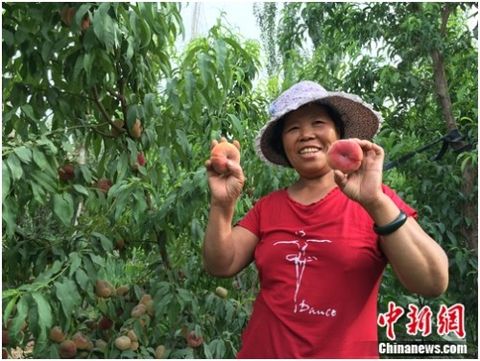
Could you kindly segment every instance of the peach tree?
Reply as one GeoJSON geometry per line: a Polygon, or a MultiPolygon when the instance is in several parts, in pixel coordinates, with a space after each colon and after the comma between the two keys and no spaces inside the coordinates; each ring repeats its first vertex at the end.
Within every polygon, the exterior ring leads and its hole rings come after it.
{"type": "Polygon", "coordinates": [[[3,5],[2,45],[3,123],[2,175],[3,261],[2,317],[4,353],[16,348],[27,349],[37,358],[95,358],[234,357],[256,290],[255,273],[251,268],[231,280],[216,280],[202,272],[200,252],[208,208],[208,190],[204,167],[211,140],[222,135],[239,140],[242,145],[242,161],[248,178],[244,194],[238,205],[237,216],[242,215],[261,194],[278,185],[287,174],[264,170],[253,155],[252,138],[266,116],[264,95],[253,90],[253,82],[260,68],[258,43],[240,39],[219,23],[205,36],[194,39],[178,51],[178,41],[184,35],[179,3],[9,3],[3,5]]]}

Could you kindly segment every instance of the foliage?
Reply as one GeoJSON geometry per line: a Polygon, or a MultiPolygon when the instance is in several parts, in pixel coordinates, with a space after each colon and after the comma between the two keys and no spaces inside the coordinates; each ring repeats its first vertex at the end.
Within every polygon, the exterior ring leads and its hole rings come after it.
{"type": "MultiPolygon", "coordinates": [[[[213,279],[202,270],[201,247],[208,211],[208,190],[203,162],[209,157],[210,141],[223,135],[241,142],[242,166],[247,178],[243,194],[237,205],[235,220],[242,216],[260,196],[292,182],[293,172],[263,165],[254,153],[252,137],[264,123],[268,101],[298,78],[317,79],[328,87],[360,93],[385,114],[385,124],[378,139],[392,159],[444,133],[441,113],[434,96],[431,66],[415,35],[432,45],[439,44],[445,55],[454,111],[461,132],[476,145],[476,71],[476,50],[465,24],[466,5],[450,5],[455,9],[443,38],[432,36],[438,26],[438,4],[421,5],[420,15],[412,15],[410,4],[288,3],[277,18],[279,6],[268,5],[257,14],[270,17],[262,23],[276,33],[267,53],[282,57],[272,63],[271,76],[265,83],[255,84],[262,66],[259,43],[241,40],[218,22],[206,36],[195,39],[179,52],[174,43],[183,32],[179,3],[8,3],[3,5],[2,73],[3,99],[2,199],[3,325],[10,339],[8,350],[34,341],[33,358],[59,358],[59,346],[49,338],[50,329],[58,324],[69,339],[79,330],[92,341],[106,340],[106,346],[78,352],[80,358],[154,358],[157,346],[165,345],[167,358],[234,358],[258,287],[253,265],[233,279],[213,279]],[[114,345],[115,338],[133,329],[139,338],[139,349],[120,352],[114,345]],[[106,280],[116,289],[127,284],[129,292],[104,298],[96,294],[96,280],[106,280]],[[133,309],[147,294],[152,296],[153,308],[138,318],[131,315],[133,309]],[[187,341],[191,331],[204,342],[197,348],[187,341]],[[217,285],[228,289],[227,299],[214,293],[217,285]],[[307,38],[314,44],[313,54],[301,48],[307,38]],[[368,44],[378,44],[379,53],[365,51],[368,44]],[[102,329],[107,318],[114,323],[111,329],[102,329]]],[[[451,286],[443,301],[465,303],[468,314],[468,337],[476,337],[476,318],[471,313],[476,304],[477,264],[462,235],[474,228],[474,221],[458,212],[464,204],[472,204],[476,197],[476,178],[471,192],[464,192],[462,171],[477,167],[477,154],[472,152],[458,154],[448,153],[439,163],[431,163],[425,153],[387,174],[387,180],[409,203],[418,208],[422,224],[448,250],[451,260],[451,286]]],[[[409,300],[390,272],[385,275],[380,302],[391,299],[409,300]]]]}
{"type": "MultiPolygon", "coordinates": [[[[59,358],[59,346],[49,339],[50,328],[58,324],[69,339],[80,330],[92,341],[105,340],[108,347],[78,352],[84,358],[153,358],[157,345],[166,345],[166,357],[234,357],[239,344],[239,335],[248,317],[256,286],[253,269],[248,269],[234,280],[217,281],[202,271],[200,246],[207,214],[208,197],[204,161],[208,158],[210,141],[223,135],[237,139],[247,146],[241,151],[246,159],[254,159],[249,137],[264,117],[264,98],[253,90],[253,81],[259,69],[259,48],[255,42],[242,42],[219,23],[203,38],[194,39],[181,54],[175,48],[175,40],[183,32],[178,3],[163,3],[15,4],[4,4],[3,17],[3,215],[3,323],[11,339],[9,347],[24,346],[34,339],[33,357],[59,358]],[[121,352],[114,345],[115,338],[133,328],[139,338],[140,348],[121,352]],[[129,293],[103,298],[94,291],[97,280],[106,280],[115,288],[127,284],[129,293]],[[131,317],[131,311],[146,293],[154,299],[153,311],[139,318],[131,317]],[[187,339],[191,331],[204,340],[200,347],[189,346],[187,339]],[[229,290],[229,298],[221,299],[213,293],[219,283],[229,290]],[[103,330],[100,325],[106,317],[114,322],[112,329],[103,330]]],[[[245,196],[238,208],[240,214],[272,185],[267,176],[253,170],[245,196]]],[[[245,170],[258,169],[259,161],[245,162],[245,170]]]]}
{"type": "Polygon", "coordinates": [[[405,306],[410,302],[417,304],[463,303],[466,307],[467,341],[471,355],[477,353],[477,292],[478,271],[476,242],[477,158],[477,59],[476,36],[467,25],[467,19],[475,15],[475,4],[458,3],[289,3],[283,7],[277,32],[270,35],[279,39],[278,52],[283,54],[282,79],[274,81],[282,90],[298,79],[315,79],[329,89],[359,94],[383,114],[384,122],[376,141],[384,147],[388,160],[396,159],[446,134],[447,124],[435,90],[435,70],[432,64],[432,52],[437,51],[443,55],[453,112],[457,127],[474,149],[469,152],[457,152],[453,147],[437,162],[431,161],[441,147],[420,154],[385,174],[385,182],[397,190],[404,199],[419,211],[419,223],[447,250],[450,261],[450,286],[444,297],[434,300],[425,300],[407,295],[390,270],[386,271],[379,302],[381,312],[389,300],[395,300],[405,306]],[[308,43],[313,44],[312,55],[308,55],[308,43]]]}

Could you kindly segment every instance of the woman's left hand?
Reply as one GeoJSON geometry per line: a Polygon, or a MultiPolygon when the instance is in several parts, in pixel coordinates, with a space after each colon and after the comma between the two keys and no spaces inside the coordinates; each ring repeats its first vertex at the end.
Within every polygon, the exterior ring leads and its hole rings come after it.
{"type": "Polygon", "coordinates": [[[355,138],[349,140],[357,142],[363,150],[363,159],[360,168],[356,171],[348,175],[338,170],[334,170],[334,178],[336,183],[348,197],[358,202],[367,208],[375,203],[380,198],[383,193],[381,185],[382,185],[383,172],[384,152],[383,148],[369,141],[355,138]]]}

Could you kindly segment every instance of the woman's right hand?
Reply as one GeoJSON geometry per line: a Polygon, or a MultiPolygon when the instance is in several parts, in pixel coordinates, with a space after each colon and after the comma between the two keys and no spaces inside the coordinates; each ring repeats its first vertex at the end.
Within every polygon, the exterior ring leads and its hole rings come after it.
{"type": "MultiPolygon", "coordinates": [[[[223,174],[217,173],[212,166],[212,157],[205,162],[205,165],[207,170],[208,182],[211,193],[211,203],[222,206],[232,206],[240,196],[245,180],[244,174],[240,164],[231,160],[227,160],[227,172],[223,174]]],[[[218,140],[213,140],[211,144],[211,150],[218,144],[218,140]]],[[[233,145],[240,150],[240,145],[238,141],[234,140],[233,145]]],[[[226,138],[222,138],[219,142],[225,142],[226,138]]]]}

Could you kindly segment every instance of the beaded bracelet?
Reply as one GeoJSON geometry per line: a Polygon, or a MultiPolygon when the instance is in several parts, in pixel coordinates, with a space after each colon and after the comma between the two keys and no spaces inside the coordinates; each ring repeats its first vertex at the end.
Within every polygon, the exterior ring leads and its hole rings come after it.
{"type": "Polygon", "coordinates": [[[374,223],[373,229],[376,234],[381,235],[387,235],[392,233],[402,226],[406,221],[407,219],[407,215],[402,211],[400,211],[400,214],[390,223],[383,226],[378,226],[374,223]]]}

